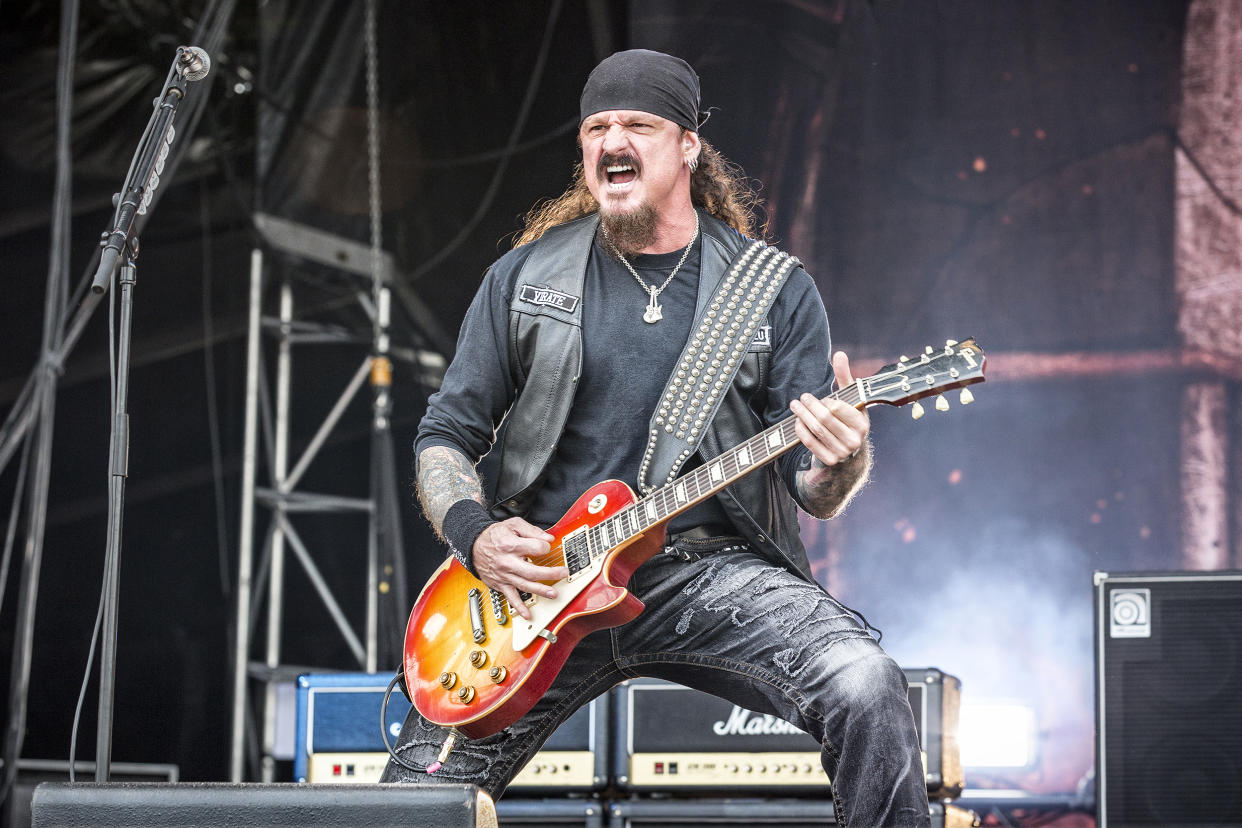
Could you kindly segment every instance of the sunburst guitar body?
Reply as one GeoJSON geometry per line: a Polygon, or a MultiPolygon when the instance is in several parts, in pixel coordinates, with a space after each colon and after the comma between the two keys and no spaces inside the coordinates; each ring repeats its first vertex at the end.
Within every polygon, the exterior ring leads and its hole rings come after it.
{"type": "MultiPolygon", "coordinates": [[[[558,598],[533,597],[526,602],[533,619],[521,619],[506,602],[451,557],[432,576],[417,600],[406,629],[403,672],[413,703],[429,721],[477,738],[502,730],[531,708],[549,687],[576,644],[589,632],[622,624],[638,616],[644,605],[624,587],[633,571],[662,548],[665,538],[664,521],[593,557],[567,579],[556,583],[558,598]]],[[[586,544],[589,533],[636,501],[633,491],[621,480],[599,482],[580,497],[559,522],[549,529],[553,552],[586,544]]]]}

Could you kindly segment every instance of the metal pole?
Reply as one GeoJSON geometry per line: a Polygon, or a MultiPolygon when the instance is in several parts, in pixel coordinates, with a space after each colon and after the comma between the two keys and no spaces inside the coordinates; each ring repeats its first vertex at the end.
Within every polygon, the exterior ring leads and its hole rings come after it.
{"type": "Polygon", "coordinates": [[[378,669],[378,652],[380,577],[380,538],[386,523],[385,507],[388,501],[384,494],[384,487],[392,483],[384,478],[386,465],[380,455],[389,441],[385,439],[390,428],[392,363],[388,356],[390,344],[389,326],[390,322],[391,293],[380,281],[380,274],[377,269],[373,275],[375,306],[373,333],[374,338],[371,377],[373,395],[372,432],[370,444],[370,495],[373,506],[368,523],[367,615],[366,620],[367,670],[375,673],[378,669]]]}
{"type": "Polygon", "coordinates": [[[37,442],[32,453],[30,471],[32,477],[27,502],[27,531],[16,613],[9,688],[8,719],[3,752],[4,767],[0,801],[7,799],[16,783],[17,766],[25,736],[38,588],[46,524],[59,363],[52,358],[63,337],[70,236],[72,165],[70,134],[79,7],[77,0],[62,0],[59,32],[56,95],[56,174],[53,201],[52,239],[45,300],[41,360],[30,406],[37,416],[25,421],[37,430],[37,442]]]}
{"type": "Polygon", "coordinates": [[[132,294],[136,279],[136,267],[127,249],[126,261],[121,267],[119,275],[120,297],[120,321],[113,409],[112,436],[109,455],[109,518],[104,571],[104,602],[102,632],[96,754],[95,782],[108,782],[110,770],[119,602],[119,580],[123,507],[128,465],[128,419],[127,406],[132,318],[132,294]]]}
{"type": "MultiPolygon", "coordinates": [[[[378,446],[377,433],[373,424],[370,465],[370,494],[372,505],[368,518],[365,642],[365,670],[376,673],[378,665],[378,610],[379,588],[379,534],[381,502],[379,494],[381,484],[379,459],[376,450],[378,446]]],[[[372,363],[372,385],[376,386],[376,374],[392,371],[386,360],[374,359],[372,363]]]]}
{"type": "Polygon", "coordinates": [[[6,794],[11,792],[16,779],[17,765],[25,735],[27,704],[33,645],[33,634],[46,519],[55,409],[56,381],[53,369],[45,364],[36,395],[38,414],[35,427],[37,441],[32,457],[33,482],[29,490],[26,510],[29,522],[24,551],[11,666],[8,709],[9,717],[4,746],[4,784],[0,792],[6,794]]]}
{"type": "MultiPolygon", "coordinates": [[[[268,590],[268,605],[266,639],[266,667],[263,727],[263,744],[261,778],[263,782],[275,782],[275,761],[273,756],[275,739],[277,692],[275,672],[280,665],[283,618],[283,596],[285,560],[284,549],[285,534],[283,528],[285,509],[282,501],[277,501],[275,508],[277,519],[273,524],[268,590]]],[[[293,304],[292,285],[286,275],[281,285],[279,315],[280,329],[276,385],[276,413],[273,481],[274,489],[283,490],[288,471],[292,358],[292,340],[293,304]]]]}
{"type": "Polygon", "coordinates": [[[379,63],[377,29],[378,0],[366,0],[364,30],[366,54],[366,79],[368,126],[368,168],[372,293],[375,309],[373,324],[373,353],[371,363],[371,377],[373,392],[373,409],[369,488],[373,507],[368,518],[366,629],[366,670],[374,673],[377,669],[379,570],[380,484],[376,437],[387,428],[391,366],[388,356],[389,344],[388,323],[390,296],[383,284],[382,207],[379,114],[379,63]]]}
{"type": "Polygon", "coordinates": [[[251,608],[255,487],[258,447],[259,368],[261,345],[261,327],[263,264],[263,252],[257,248],[252,251],[247,350],[243,458],[241,488],[239,554],[236,596],[233,677],[233,705],[231,729],[230,779],[233,783],[242,782],[246,740],[246,717],[251,608]]]}

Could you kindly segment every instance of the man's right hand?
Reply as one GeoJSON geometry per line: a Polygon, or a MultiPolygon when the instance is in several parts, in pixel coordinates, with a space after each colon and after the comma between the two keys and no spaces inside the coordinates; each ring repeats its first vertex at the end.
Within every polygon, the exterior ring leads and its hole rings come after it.
{"type": "Polygon", "coordinates": [[[473,566],[485,584],[501,593],[522,618],[530,620],[530,612],[519,596],[519,591],[554,599],[557,593],[548,583],[568,578],[569,572],[566,566],[547,566],[538,564],[547,557],[554,536],[518,517],[513,517],[489,526],[480,534],[473,547],[473,566]]]}

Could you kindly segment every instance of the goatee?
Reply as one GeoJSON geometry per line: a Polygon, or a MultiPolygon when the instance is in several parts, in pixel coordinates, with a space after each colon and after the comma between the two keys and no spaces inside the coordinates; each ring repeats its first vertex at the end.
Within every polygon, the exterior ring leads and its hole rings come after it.
{"type": "Polygon", "coordinates": [[[628,257],[637,255],[654,243],[656,237],[657,211],[649,202],[643,202],[633,211],[626,213],[607,213],[601,205],[601,225],[605,235],[610,243],[609,247],[628,257]]]}

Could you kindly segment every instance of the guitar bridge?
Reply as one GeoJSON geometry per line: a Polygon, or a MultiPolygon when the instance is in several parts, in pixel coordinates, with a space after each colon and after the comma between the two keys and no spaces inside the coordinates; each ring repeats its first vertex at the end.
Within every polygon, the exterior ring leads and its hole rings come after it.
{"type": "Polygon", "coordinates": [[[509,615],[512,611],[507,605],[503,596],[496,589],[489,589],[493,615],[498,624],[503,625],[507,623],[509,615]]]}

